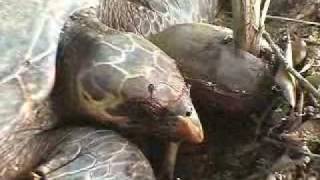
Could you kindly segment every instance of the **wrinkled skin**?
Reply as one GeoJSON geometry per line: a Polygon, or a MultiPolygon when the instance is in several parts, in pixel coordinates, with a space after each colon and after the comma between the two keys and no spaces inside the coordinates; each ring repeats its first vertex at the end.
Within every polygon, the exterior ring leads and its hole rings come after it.
{"type": "Polygon", "coordinates": [[[176,24],[198,22],[212,22],[214,18],[218,5],[217,0],[127,0],[129,1],[123,0],[119,1],[115,0],[103,0],[101,11],[99,13],[99,17],[104,24],[117,30],[131,32],[142,35],[146,37],[150,36],[151,34],[155,34],[162,31],[171,26],[176,24]],[[120,12],[127,12],[125,13],[118,13],[120,12]]]}

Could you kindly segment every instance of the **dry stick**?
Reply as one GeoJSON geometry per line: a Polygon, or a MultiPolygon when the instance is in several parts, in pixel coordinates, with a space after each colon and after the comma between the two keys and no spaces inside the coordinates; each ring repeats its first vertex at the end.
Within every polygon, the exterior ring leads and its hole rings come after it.
{"type": "MultiPolygon", "coordinates": [[[[297,23],[300,23],[308,25],[320,26],[320,23],[316,22],[302,20],[285,17],[277,16],[266,15],[266,19],[273,19],[283,21],[289,21],[297,23]]],[[[225,14],[233,14],[230,12],[225,12],[225,14]]]]}
{"type": "Polygon", "coordinates": [[[267,13],[270,3],[271,0],[266,0],[264,3],[263,7],[261,11],[261,15],[259,25],[260,27],[264,27],[266,16],[267,18],[267,13]]]}
{"type": "Polygon", "coordinates": [[[267,15],[267,18],[270,19],[275,19],[280,20],[289,21],[297,23],[301,23],[309,25],[320,26],[320,23],[308,21],[301,20],[290,18],[278,16],[275,16],[267,15]]]}
{"type": "Polygon", "coordinates": [[[268,32],[264,31],[263,36],[267,41],[270,45],[272,49],[275,53],[278,58],[279,58],[280,62],[284,65],[286,70],[296,77],[300,84],[309,92],[319,99],[320,98],[320,94],[315,87],[298,72],[292,67],[289,65],[285,57],[281,54],[281,50],[280,49],[274,42],[271,38],[270,34],[268,32]]]}
{"type": "Polygon", "coordinates": [[[303,123],[302,122],[302,118],[304,111],[303,113],[304,101],[304,92],[302,88],[298,88],[300,89],[300,96],[299,103],[297,109],[298,107],[298,111],[299,115],[298,113],[299,122],[303,123]]]}

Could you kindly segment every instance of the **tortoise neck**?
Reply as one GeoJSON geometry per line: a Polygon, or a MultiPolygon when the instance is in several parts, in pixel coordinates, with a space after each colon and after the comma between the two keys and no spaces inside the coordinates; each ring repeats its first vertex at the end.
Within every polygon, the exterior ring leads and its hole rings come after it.
{"type": "Polygon", "coordinates": [[[158,33],[163,30],[170,25],[175,23],[175,21],[168,13],[155,11],[148,5],[148,2],[144,3],[144,1],[138,1],[140,2],[134,0],[130,1],[124,0],[102,0],[99,7],[98,12],[98,16],[101,21],[109,27],[113,28],[117,30],[122,31],[132,32],[136,34],[139,34],[146,37],[152,34],[158,33]]]}
{"type": "Polygon", "coordinates": [[[99,19],[108,26],[117,30],[132,32],[142,35],[146,37],[153,34],[160,32],[172,25],[176,24],[198,22],[212,22],[214,17],[215,11],[217,4],[217,0],[164,0],[160,2],[141,0],[102,0],[99,5],[98,12],[99,19]]]}

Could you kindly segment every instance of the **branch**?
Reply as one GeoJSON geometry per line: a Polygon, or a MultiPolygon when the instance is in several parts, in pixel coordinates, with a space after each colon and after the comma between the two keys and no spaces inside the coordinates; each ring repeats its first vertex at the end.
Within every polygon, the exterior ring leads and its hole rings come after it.
{"type": "Polygon", "coordinates": [[[264,27],[264,23],[266,18],[268,9],[270,4],[270,0],[266,0],[264,4],[263,8],[261,12],[260,23],[260,28],[263,27],[264,27]]]}
{"type": "Polygon", "coordinates": [[[306,25],[311,25],[320,26],[320,23],[308,21],[301,20],[290,18],[278,16],[274,16],[268,15],[266,17],[269,19],[274,19],[288,21],[299,23],[308,24],[306,25]]]}
{"type": "MultiPolygon", "coordinates": [[[[267,16],[262,18],[271,19],[286,21],[289,21],[297,23],[300,23],[308,25],[320,26],[320,23],[316,22],[302,20],[296,19],[285,17],[278,16],[266,15],[267,16]]],[[[224,12],[227,14],[233,14],[230,12],[224,12]]],[[[263,11],[265,11],[264,8],[263,11]]]]}
{"type": "Polygon", "coordinates": [[[280,62],[284,65],[285,69],[289,72],[294,76],[296,77],[299,82],[306,90],[312,94],[317,98],[320,99],[320,94],[316,88],[298,72],[292,67],[289,64],[285,57],[281,54],[281,50],[280,49],[274,42],[271,38],[270,34],[265,31],[264,30],[263,36],[267,41],[268,42],[278,58],[279,58],[280,62]]]}

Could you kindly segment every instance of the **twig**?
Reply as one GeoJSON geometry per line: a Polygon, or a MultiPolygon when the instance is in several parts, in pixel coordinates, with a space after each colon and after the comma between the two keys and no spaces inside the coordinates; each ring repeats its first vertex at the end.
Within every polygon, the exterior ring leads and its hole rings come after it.
{"type": "Polygon", "coordinates": [[[265,20],[267,16],[267,12],[270,4],[270,0],[266,0],[264,3],[263,7],[261,11],[260,23],[259,26],[262,27],[264,26],[265,20]]]}
{"type": "MultiPolygon", "coordinates": [[[[305,24],[309,25],[320,26],[320,23],[316,22],[302,20],[296,19],[285,17],[278,16],[266,15],[266,19],[272,19],[286,21],[290,21],[292,22],[305,24]]],[[[227,14],[233,14],[230,12],[224,12],[227,14]]]]}
{"type": "Polygon", "coordinates": [[[279,58],[280,62],[284,65],[285,69],[289,72],[294,76],[295,76],[301,85],[303,87],[309,92],[313,94],[316,98],[320,98],[320,94],[315,87],[298,72],[292,67],[290,66],[285,57],[281,54],[281,50],[280,49],[274,42],[271,38],[270,34],[268,32],[264,31],[263,34],[263,36],[267,41],[268,42],[278,58],[279,58]]]}
{"type": "Polygon", "coordinates": [[[270,19],[274,19],[286,21],[296,22],[297,23],[301,23],[309,25],[320,26],[320,23],[308,21],[301,20],[290,18],[278,16],[275,16],[267,15],[267,18],[270,19]]]}
{"type": "Polygon", "coordinates": [[[303,154],[308,156],[312,158],[315,158],[320,159],[320,155],[319,154],[311,153],[303,153],[303,154]]]}
{"type": "Polygon", "coordinates": [[[313,58],[307,58],[306,61],[307,62],[302,68],[299,72],[300,73],[304,73],[310,69],[313,65],[315,63],[315,59],[313,58]]]}
{"type": "Polygon", "coordinates": [[[297,109],[298,107],[298,117],[299,123],[302,123],[302,116],[304,112],[303,113],[304,103],[304,93],[302,88],[298,88],[300,89],[300,96],[299,103],[297,109]]]}

